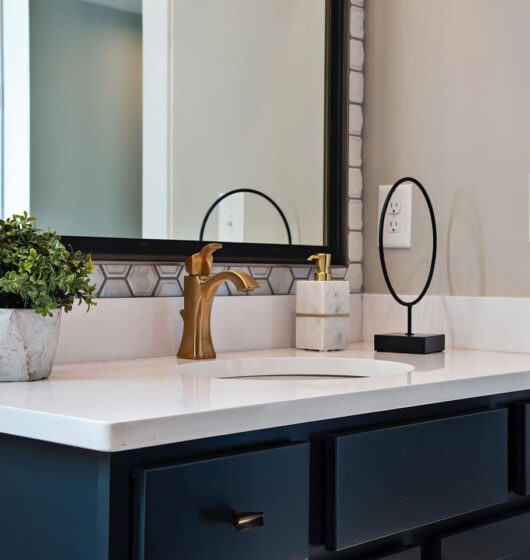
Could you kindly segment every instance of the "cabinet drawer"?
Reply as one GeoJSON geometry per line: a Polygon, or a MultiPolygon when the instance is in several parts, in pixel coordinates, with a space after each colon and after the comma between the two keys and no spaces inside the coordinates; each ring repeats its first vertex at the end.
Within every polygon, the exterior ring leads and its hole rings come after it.
{"type": "Polygon", "coordinates": [[[507,410],[501,409],[480,413],[343,435],[331,435],[327,437],[328,463],[329,467],[326,506],[326,549],[337,550],[400,532],[433,522],[506,501],[508,489],[507,474],[507,410]]]}
{"type": "Polygon", "coordinates": [[[457,532],[439,539],[437,545],[441,560],[521,560],[530,558],[530,512],[487,524],[475,528],[457,532]]]}
{"type": "Polygon", "coordinates": [[[136,558],[143,560],[161,560],[229,558],[233,560],[303,559],[307,557],[308,541],[309,445],[301,443],[200,460],[135,469],[136,523],[136,558]]]}

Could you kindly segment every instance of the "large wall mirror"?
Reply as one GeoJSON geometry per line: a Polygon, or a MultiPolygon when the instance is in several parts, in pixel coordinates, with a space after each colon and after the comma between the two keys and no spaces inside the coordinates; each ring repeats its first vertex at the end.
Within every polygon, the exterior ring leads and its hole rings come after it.
{"type": "Polygon", "coordinates": [[[69,243],[102,259],[152,260],[181,259],[207,241],[222,241],[225,246],[219,260],[259,262],[302,262],[311,251],[332,251],[335,262],[345,264],[345,192],[347,172],[347,82],[348,0],[156,0],[3,0],[3,80],[5,92],[2,185],[2,216],[29,210],[44,228],[56,229],[69,243]]]}

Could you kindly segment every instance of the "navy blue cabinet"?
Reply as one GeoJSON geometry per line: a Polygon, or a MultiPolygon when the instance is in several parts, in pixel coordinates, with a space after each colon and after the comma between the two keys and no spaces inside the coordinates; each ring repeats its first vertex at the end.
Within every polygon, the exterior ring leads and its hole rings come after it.
{"type": "Polygon", "coordinates": [[[490,411],[381,429],[328,436],[329,457],[326,549],[339,550],[507,501],[508,495],[508,415],[506,409],[490,411]]]}
{"type": "Polygon", "coordinates": [[[437,545],[440,560],[528,560],[530,556],[530,513],[515,516],[451,534],[438,539],[437,545]]]}
{"type": "Polygon", "coordinates": [[[515,466],[516,472],[516,492],[525,496],[530,494],[530,404],[526,403],[521,403],[517,405],[516,414],[516,462],[515,466]]]}
{"type": "Polygon", "coordinates": [[[292,444],[232,455],[219,456],[201,460],[185,461],[159,466],[142,467],[135,470],[138,533],[136,557],[140,560],[210,560],[214,558],[236,560],[302,560],[308,556],[309,490],[309,444],[292,444]]]}
{"type": "Polygon", "coordinates": [[[530,560],[530,494],[526,486],[530,476],[530,404],[530,391],[340,418],[113,453],[103,453],[0,434],[0,560],[211,560],[346,560],[530,560]]]}
{"type": "Polygon", "coordinates": [[[388,554],[383,556],[379,556],[376,560],[422,560],[421,556],[422,556],[420,547],[414,547],[412,548],[408,548],[399,552],[388,554]]]}

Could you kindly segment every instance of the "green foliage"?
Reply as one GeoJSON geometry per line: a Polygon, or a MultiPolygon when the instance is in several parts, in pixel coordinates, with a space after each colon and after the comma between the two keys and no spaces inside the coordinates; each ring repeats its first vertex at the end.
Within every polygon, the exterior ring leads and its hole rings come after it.
{"type": "Polygon", "coordinates": [[[71,252],[61,243],[60,238],[55,232],[41,230],[34,223],[36,219],[28,216],[26,212],[22,215],[15,215],[11,218],[0,221],[0,308],[22,308],[33,309],[42,316],[53,316],[53,309],[62,308],[67,312],[71,310],[75,300],[86,303],[88,308],[97,303],[93,301],[95,286],[90,284],[89,274],[97,268],[92,262],[90,256],[84,256],[79,252],[71,252]]]}

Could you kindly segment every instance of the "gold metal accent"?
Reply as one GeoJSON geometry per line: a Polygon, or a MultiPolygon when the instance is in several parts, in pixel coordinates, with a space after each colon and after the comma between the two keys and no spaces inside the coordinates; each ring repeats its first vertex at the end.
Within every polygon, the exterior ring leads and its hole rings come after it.
{"type": "Polygon", "coordinates": [[[241,271],[233,270],[223,271],[212,276],[213,262],[213,252],[223,247],[221,243],[212,243],[204,246],[200,252],[189,257],[185,262],[185,267],[188,274],[184,279],[184,307],[181,311],[184,323],[183,335],[177,357],[183,359],[201,360],[215,359],[216,355],[212,341],[210,324],[212,304],[216,291],[224,282],[232,281],[239,292],[250,292],[259,287],[257,281],[251,276],[241,271]]]}
{"type": "Polygon", "coordinates": [[[296,317],[301,317],[322,318],[339,318],[346,317],[346,318],[350,316],[349,313],[324,314],[310,313],[296,313],[296,317]]]}
{"type": "Polygon", "coordinates": [[[239,532],[256,527],[260,527],[264,525],[264,512],[246,512],[244,513],[237,513],[233,514],[232,518],[232,522],[237,532],[239,532]]]}
{"type": "Polygon", "coordinates": [[[331,254],[327,253],[318,253],[310,256],[307,260],[310,261],[316,261],[316,266],[317,270],[314,275],[314,280],[319,281],[332,281],[332,276],[330,271],[331,261],[331,254]]]}

